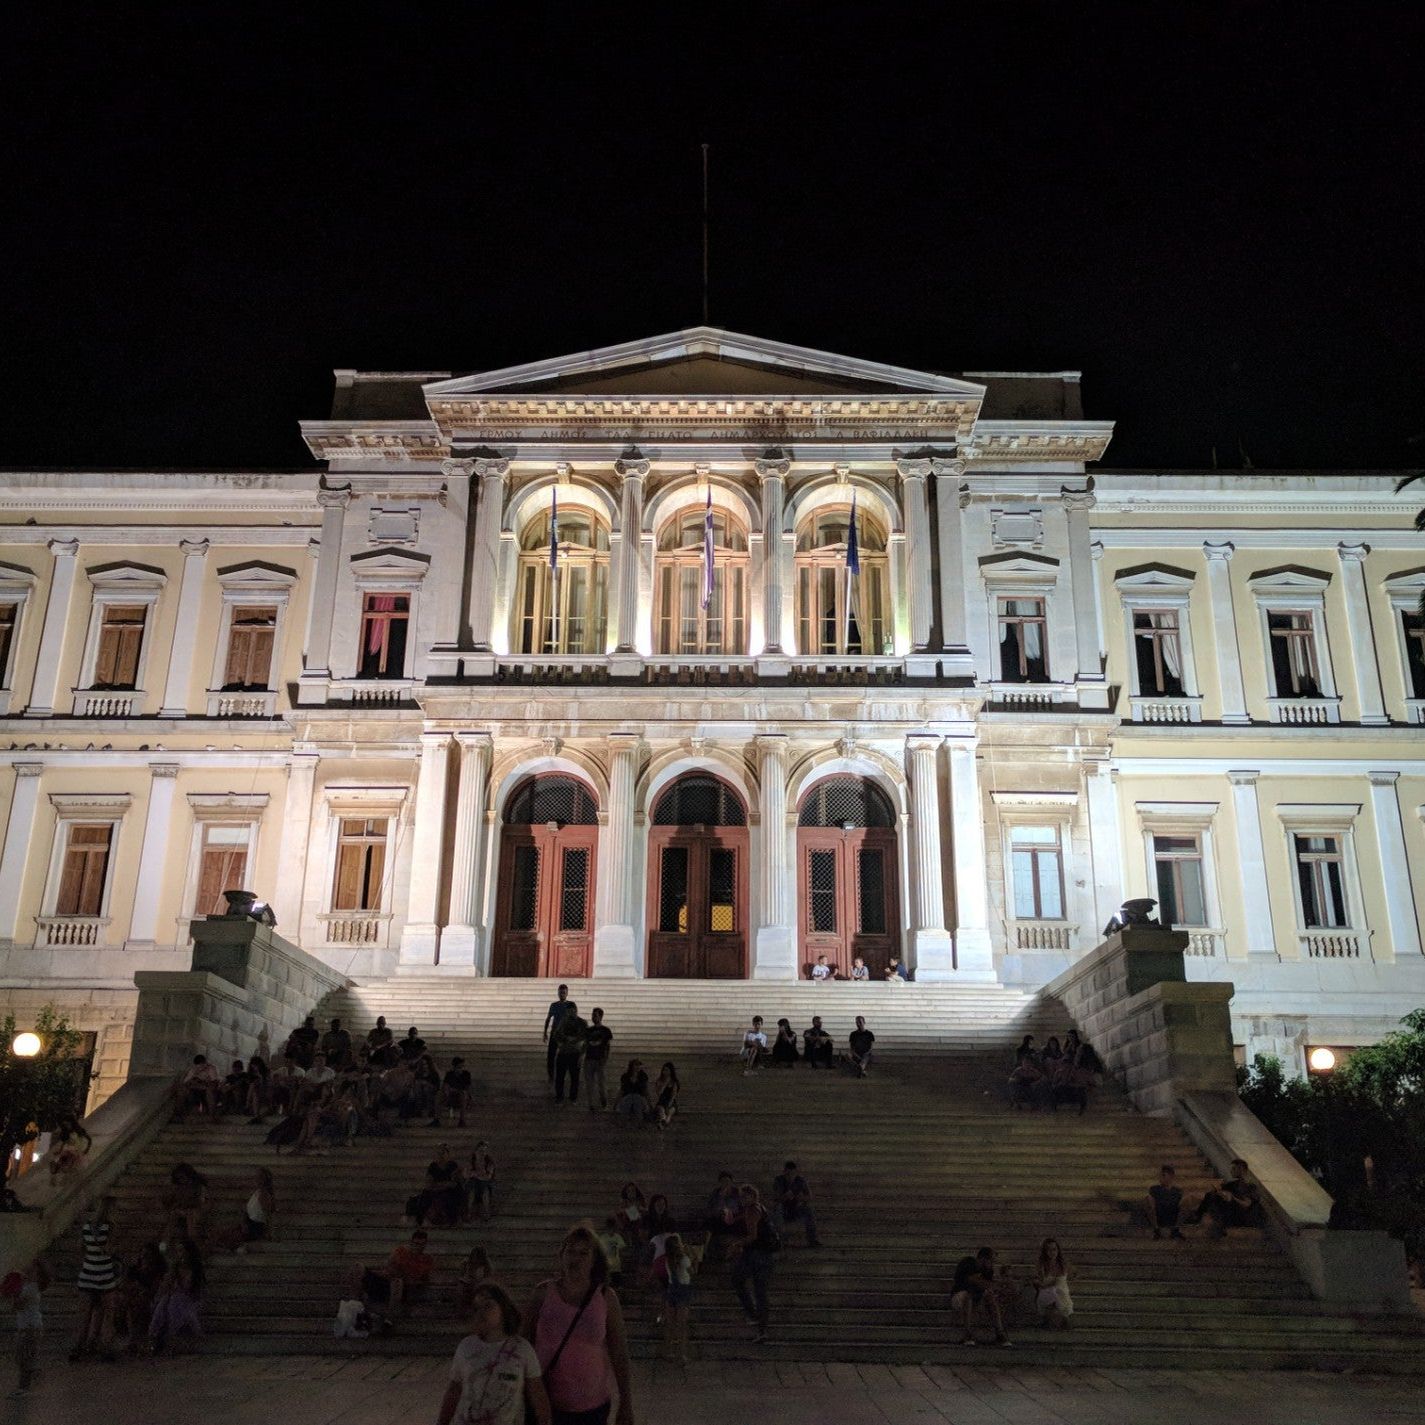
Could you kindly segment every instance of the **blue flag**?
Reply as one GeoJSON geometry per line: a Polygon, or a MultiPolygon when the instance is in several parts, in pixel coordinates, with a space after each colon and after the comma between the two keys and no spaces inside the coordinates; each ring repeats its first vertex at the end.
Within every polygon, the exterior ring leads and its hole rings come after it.
{"type": "Polygon", "coordinates": [[[704,526],[704,585],[701,605],[704,610],[708,609],[713,597],[714,585],[714,532],[711,493],[710,486],[707,493],[704,526]]]}
{"type": "Polygon", "coordinates": [[[557,503],[557,487],[553,492],[551,512],[549,561],[551,571],[557,571],[558,565],[558,526],[557,503]]]}
{"type": "Polygon", "coordinates": [[[850,573],[859,575],[860,570],[859,557],[859,545],[857,527],[857,500],[856,493],[853,489],[853,498],[846,552],[846,567],[850,573]]]}

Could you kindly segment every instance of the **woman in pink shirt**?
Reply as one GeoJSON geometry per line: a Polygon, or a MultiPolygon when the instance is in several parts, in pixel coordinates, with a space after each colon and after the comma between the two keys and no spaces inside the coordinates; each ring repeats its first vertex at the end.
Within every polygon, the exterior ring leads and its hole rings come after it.
{"type": "Polygon", "coordinates": [[[592,1227],[581,1223],[568,1232],[559,1250],[559,1275],[540,1284],[524,1315],[524,1335],[535,1347],[552,1407],[552,1425],[606,1425],[611,1416],[613,1385],[618,1391],[617,1425],[634,1425],[629,1366],[624,1323],[618,1297],[607,1284],[608,1263],[592,1227]]]}

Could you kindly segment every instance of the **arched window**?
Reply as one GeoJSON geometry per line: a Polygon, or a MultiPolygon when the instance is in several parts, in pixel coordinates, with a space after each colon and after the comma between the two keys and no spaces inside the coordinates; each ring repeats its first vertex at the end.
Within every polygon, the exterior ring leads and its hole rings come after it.
{"type": "Polygon", "coordinates": [[[531,777],[509,797],[504,818],[506,825],[597,825],[597,807],[592,793],[579,781],[571,777],[555,775],[531,777]]]}
{"type": "Polygon", "coordinates": [[[802,827],[869,828],[893,828],[896,823],[891,804],[882,791],[867,779],[849,775],[828,778],[818,783],[808,792],[799,812],[798,825],[802,827]]]}
{"type": "MultiPolygon", "coordinates": [[[[513,644],[520,654],[589,654],[605,652],[609,564],[609,534],[607,525],[596,515],[578,507],[562,507],[558,515],[559,547],[557,569],[550,569],[550,516],[547,512],[529,521],[521,536],[513,644]]],[[[476,577],[489,577],[488,571],[477,571],[476,577]]]]}
{"type": "Polygon", "coordinates": [[[746,812],[741,800],[729,786],[712,775],[693,773],[682,777],[663,793],[656,804],[652,821],[654,826],[746,826],[746,812]]]}
{"type": "Polygon", "coordinates": [[[860,574],[849,574],[846,562],[852,508],[848,505],[815,510],[798,526],[795,559],[798,651],[805,654],[888,655],[894,650],[885,530],[875,518],[858,506],[856,517],[860,574]]]}
{"type": "Polygon", "coordinates": [[[674,515],[660,530],[655,568],[655,640],[657,652],[667,655],[743,654],[746,650],[748,568],[747,537],[742,525],[723,510],[712,510],[713,572],[711,595],[703,608],[706,576],[705,557],[705,508],[689,508],[674,515]]]}

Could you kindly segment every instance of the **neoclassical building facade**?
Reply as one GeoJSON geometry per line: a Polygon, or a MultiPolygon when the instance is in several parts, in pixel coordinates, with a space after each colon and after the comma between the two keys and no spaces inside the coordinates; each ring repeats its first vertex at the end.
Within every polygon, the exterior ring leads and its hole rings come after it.
{"type": "Polygon", "coordinates": [[[901,955],[921,981],[1041,984],[1090,947],[1124,898],[1151,895],[1191,937],[1191,974],[1235,982],[1234,1015],[1244,1052],[1368,1042],[1425,999],[1420,900],[1425,851],[1425,548],[1390,474],[1094,470],[1113,425],[1083,418],[1077,372],[926,374],[702,328],[479,375],[338,372],[331,418],[302,424],[314,467],[283,473],[10,472],[0,477],[0,996],[20,1013],[54,998],[94,1034],[102,1088],[123,1075],[134,970],[187,967],[187,927],[241,883],[272,902],[283,934],[349,973],[793,979],[822,953],[840,969],[901,955]]]}

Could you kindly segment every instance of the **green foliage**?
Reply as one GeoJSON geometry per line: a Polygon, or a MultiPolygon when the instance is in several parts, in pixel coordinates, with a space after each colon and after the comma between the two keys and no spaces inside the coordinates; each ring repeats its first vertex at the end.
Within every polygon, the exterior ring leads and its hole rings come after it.
{"type": "Polygon", "coordinates": [[[75,1112],[79,1089],[83,1087],[78,1056],[83,1040],[81,1033],[70,1026],[66,1017],[49,1004],[41,1009],[33,1026],[18,1026],[12,1015],[7,1015],[0,1030],[0,1162],[7,1163],[15,1147],[57,1127],[65,1116],[75,1112]],[[41,1053],[30,1060],[15,1056],[12,1046],[17,1033],[32,1027],[42,1041],[41,1053]]]}

